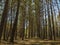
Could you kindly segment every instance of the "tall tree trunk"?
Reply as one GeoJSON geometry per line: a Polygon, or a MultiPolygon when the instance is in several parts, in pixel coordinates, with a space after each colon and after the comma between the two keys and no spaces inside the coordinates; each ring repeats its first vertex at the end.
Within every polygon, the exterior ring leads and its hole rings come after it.
{"type": "Polygon", "coordinates": [[[31,5],[32,1],[30,0],[29,3],[29,36],[27,37],[32,38],[33,36],[33,20],[32,9],[31,5]]]}
{"type": "Polygon", "coordinates": [[[41,9],[42,5],[39,5],[42,3],[38,0],[36,0],[35,3],[36,15],[36,22],[37,26],[36,24],[37,28],[37,37],[40,38],[41,38],[41,33],[40,35],[41,27],[41,21],[40,23],[41,19],[41,11],[42,7],[41,9]]]}
{"type": "Polygon", "coordinates": [[[23,41],[25,37],[25,22],[26,10],[26,2],[23,0],[21,0],[22,5],[20,5],[21,9],[21,13],[20,24],[20,36],[22,39],[23,41]]]}
{"type": "Polygon", "coordinates": [[[7,17],[9,6],[9,0],[6,0],[3,13],[2,16],[1,22],[0,25],[0,41],[2,36],[4,24],[5,20],[7,17]]]}
{"type": "Polygon", "coordinates": [[[14,21],[12,30],[10,40],[10,42],[14,42],[14,38],[16,30],[17,30],[17,26],[18,18],[19,10],[20,2],[21,1],[17,0],[17,9],[16,16],[14,21]]]}
{"type": "Polygon", "coordinates": [[[46,0],[47,5],[47,9],[48,17],[48,29],[49,35],[49,39],[52,40],[52,34],[51,25],[50,14],[49,9],[50,5],[49,7],[49,2],[50,1],[46,0]]]}
{"type": "MultiPolygon", "coordinates": [[[[54,16],[52,8],[52,3],[50,4],[51,12],[52,20],[51,18],[52,22],[52,28],[53,34],[52,34],[55,41],[55,32],[54,21],[54,17],[52,16],[54,16]]],[[[53,1],[49,1],[51,2],[53,1]]]]}
{"type": "Polygon", "coordinates": [[[3,40],[8,40],[6,39],[7,29],[6,30],[7,23],[7,16],[4,23],[3,34],[3,40]]]}
{"type": "MultiPolygon", "coordinates": [[[[44,20],[45,21],[45,24],[44,23],[45,27],[44,28],[45,28],[45,37],[47,39],[47,17],[46,16],[48,16],[46,15],[46,8],[45,8],[45,12],[44,13],[45,13],[45,20],[44,20]]],[[[46,6],[45,6],[46,7],[46,6]]]]}
{"type": "Polygon", "coordinates": [[[58,34],[58,26],[57,22],[56,13],[54,8],[54,4],[53,7],[54,13],[55,17],[54,15],[55,19],[54,17],[55,21],[54,20],[55,25],[55,31],[56,33],[55,34],[57,38],[58,34]]]}
{"type": "Polygon", "coordinates": [[[12,14],[13,10],[12,9],[13,0],[12,0],[11,5],[10,11],[11,9],[10,14],[11,12],[10,17],[11,15],[10,26],[9,24],[10,28],[9,26],[8,36],[7,38],[8,40],[11,34],[12,28],[12,20],[13,22],[12,18],[12,14]]]}

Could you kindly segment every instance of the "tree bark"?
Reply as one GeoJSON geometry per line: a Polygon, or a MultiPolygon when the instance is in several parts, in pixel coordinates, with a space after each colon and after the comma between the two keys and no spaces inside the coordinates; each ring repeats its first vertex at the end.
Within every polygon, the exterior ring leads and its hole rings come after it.
{"type": "Polygon", "coordinates": [[[5,20],[7,17],[9,6],[9,0],[6,0],[3,12],[1,21],[0,26],[0,41],[2,36],[4,24],[5,20]]]}
{"type": "Polygon", "coordinates": [[[20,2],[21,1],[17,0],[17,9],[16,16],[14,21],[12,30],[10,40],[10,42],[14,42],[15,33],[17,29],[17,25],[18,19],[19,10],[20,2]]]}

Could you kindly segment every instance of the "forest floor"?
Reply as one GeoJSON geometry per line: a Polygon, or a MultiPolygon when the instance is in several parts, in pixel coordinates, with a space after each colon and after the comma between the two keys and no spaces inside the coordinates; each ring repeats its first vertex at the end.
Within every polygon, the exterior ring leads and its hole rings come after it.
{"type": "Polygon", "coordinates": [[[15,40],[15,42],[13,43],[7,42],[9,41],[4,41],[2,40],[0,44],[1,45],[60,45],[60,41],[56,40],[57,41],[51,40],[46,40],[34,39],[26,39],[24,40],[15,40]]]}

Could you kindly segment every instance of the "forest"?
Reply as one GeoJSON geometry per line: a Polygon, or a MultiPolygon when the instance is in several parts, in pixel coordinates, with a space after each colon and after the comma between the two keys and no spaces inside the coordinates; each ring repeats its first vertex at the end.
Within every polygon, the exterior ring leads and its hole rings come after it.
{"type": "Polygon", "coordinates": [[[0,43],[19,43],[17,42],[21,43],[21,42],[25,44],[24,40],[25,41],[29,42],[26,44],[30,45],[28,44],[35,45],[45,45],[43,44],[46,43],[52,43],[50,44],[45,44],[46,45],[60,45],[60,44],[54,44],[56,43],[60,43],[60,0],[0,0],[0,43]],[[37,42],[44,43],[42,44],[35,44],[35,43],[39,43],[37,42]],[[30,44],[33,42],[34,44],[30,44]],[[31,43],[29,43],[30,40],[31,43]]]}

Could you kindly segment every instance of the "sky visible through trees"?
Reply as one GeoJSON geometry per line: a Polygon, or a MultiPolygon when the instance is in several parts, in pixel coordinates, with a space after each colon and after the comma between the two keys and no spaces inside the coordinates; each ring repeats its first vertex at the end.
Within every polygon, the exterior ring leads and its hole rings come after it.
{"type": "MultiPolygon", "coordinates": [[[[51,41],[49,40],[54,41],[60,41],[60,0],[0,0],[0,40],[2,43],[2,40],[7,42],[14,43],[16,41],[23,41],[27,39],[29,40],[33,39],[31,40],[36,40],[37,39],[38,41],[38,38],[40,42],[41,40],[45,41],[43,40],[48,41],[46,40],[51,41]]],[[[51,44],[52,45],[55,43],[51,44]]]]}

